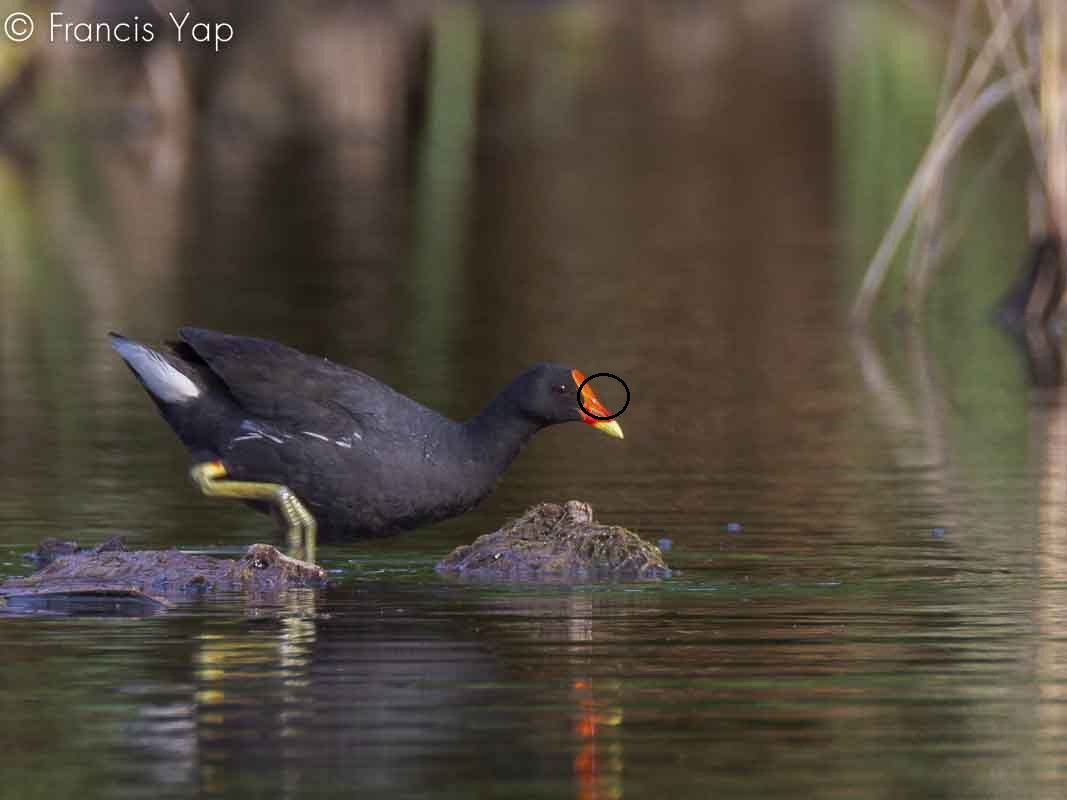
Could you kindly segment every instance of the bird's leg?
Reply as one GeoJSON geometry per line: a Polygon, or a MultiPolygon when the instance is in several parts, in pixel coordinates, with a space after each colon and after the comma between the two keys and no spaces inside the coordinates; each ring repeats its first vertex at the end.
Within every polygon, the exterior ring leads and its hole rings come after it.
{"type": "Polygon", "coordinates": [[[316,538],[317,524],[315,518],[291,490],[283,485],[274,485],[278,490],[276,497],[277,507],[285,522],[287,540],[291,557],[315,563],[316,538]]]}
{"type": "Polygon", "coordinates": [[[286,526],[286,536],[290,556],[314,563],[316,538],[316,522],[313,516],[289,488],[281,484],[227,480],[227,470],[219,460],[194,465],[190,471],[190,477],[204,495],[210,496],[269,502],[279,512],[286,526]]]}

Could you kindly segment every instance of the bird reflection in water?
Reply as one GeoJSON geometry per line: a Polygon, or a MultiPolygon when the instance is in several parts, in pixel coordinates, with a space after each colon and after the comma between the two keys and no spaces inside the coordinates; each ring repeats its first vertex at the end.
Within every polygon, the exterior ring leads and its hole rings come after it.
{"type": "Polygon", "coordinates": [[[260,715],[268,715],[267,727],[276,732],[283,751],[278,759],[282,773],[282,786],[296,786],[298,775],[289,773],[288,765],[299,764],[299,758],[285,752],[285,743],[299,740],[302,702],[299,695],[310,684],[311,652],[317,638],[316,622],[317,592],[313,589],[293,588],[284,593],[284,609],[249,608],[248,615],[277,614],[278,625],[271,627],[267,635],[257,634],[242,626],[231,633],[203,633],[198,636],[199,649],[195,656],[195,713],[197,725],[190,732],[198,741],[200,776],[200,785],[207,791],[220,779],[215,763],[224,764],[231,756],[234,727],[259,726],[265,722],[260,715]],[[251,685],[261,689],[250,695],[246,692],[251,685]],[[271,697],[264,703],[263,691],[271,697]],[[212,755],[213,742],[219,750],[212,755]]]}
{"type": "MultiPolygon", "coordinates": [[[[577,710],[572,719],[572,728],[576,749],[572,761],[578,800],[611,800],[622,797],[623,754],[617,731],[624,717],[620,700],[621,686],[619,681],[609,679],[599,680],[587,676],[572,679],[571,691],[577,710]]],[[[594,608],[591,596],[575,593],[567,600],[565,634],[567,640],[573,643],[590,643],[594,641],[594,608]]],[[[588,670],[587,655],[583,655],[575,666],[588,670]]]]}
{"type": "Polygon", "coordinates": [[[598,681],[595,687],[592,679],[579,679],[572,682],[572,691],[579,705],[573,727],[578,749],[573,759],[573,767],[576,780],[579,800],[613,800],[622,796],[623,757],[621,744],[618,740],[617,730],[622,721],[622,709],[618,702],[618,695],[621,689],[619,681],[598,681]]]}

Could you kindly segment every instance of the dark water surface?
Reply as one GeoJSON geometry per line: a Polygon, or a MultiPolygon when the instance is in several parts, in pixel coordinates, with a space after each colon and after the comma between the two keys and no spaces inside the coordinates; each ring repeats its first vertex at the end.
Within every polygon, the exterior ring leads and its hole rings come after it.
{"type": "MultiPolygon", "coordinates": [[[[471,797],[1060,797],[1067,768],[1067,416],[1058,391],[1030,389],[1020,356],[985,319],[992,290],[934,322],[928,338],[891,331],[876,343],[849,340],[842,323],[868,230],[885,223],[886,211],[868,197],[871,219],[857,224],[853,167],[883,155],[875,142],[862,158],[840,155],[840,38],[853,29],[809,4],[784,4],[757,21],[729,4],[690,5],[644,19],[580,5],[445,19],[431,35],[457,38],[459,56],[435,67],[457,93],[478,86],[476,125],[434,110],[417,135],[394,113],[276,132],[262,108],[210,121],[187,142],[83,137],[84,128],[61,128],[30,164],[0,159],[0,575],[27,574],[21,555],[43,535],[70,535],[89,545],[121,532],[133,546],[233,551],[275,535],[265,517],[196,495],[186,479],[187,458],[105,341],[109,328],[152,342],[189,323],[270,337],[353,364],[455,417],[473,413],[528,363],[547,358],[624,376],[633,394],[622,443],[573,425],[540,434],[481,508],[458,520],[390,540],[321,547],[331,587],[290,592],[274,607],[228,597],[142,618],[10,614],[0,617],[0,797],[471,797]],[[677,577],[655,584],[553,588],[463,585],[438,579],[434,562],[538,500],[587,499],[604,519],[674,543],[667,555],[677,577]],[[715,47],[691,46],[702,24],[715,47]]],[[[948,271],[943,281],[998,288],[1008,282],[1018,247],[993,226],[976,225],[970,237],[1000,273],[948,271]]],[[[235,56],[216,91],[248,80],[235,56]]],[[[900,192],[900,175],[880,181],[888,198],[900,192]]],[[[339,75],[378,74],[365,62],[339,75]]]]}

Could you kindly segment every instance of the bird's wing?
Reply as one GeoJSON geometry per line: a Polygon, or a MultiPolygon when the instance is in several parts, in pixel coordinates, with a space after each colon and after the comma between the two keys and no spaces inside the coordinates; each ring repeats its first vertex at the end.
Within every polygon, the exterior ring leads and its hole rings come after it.
{"type": "Polygon", "coordinates": [[[427,409],[364,373],[268,340],[230,335],[202,329],[181,328],[178,335],[224,384],[251,416],[296,430],[304,429],[330,436],[371,428],[388,428],[397,415],[426,413],[427,409]]]}

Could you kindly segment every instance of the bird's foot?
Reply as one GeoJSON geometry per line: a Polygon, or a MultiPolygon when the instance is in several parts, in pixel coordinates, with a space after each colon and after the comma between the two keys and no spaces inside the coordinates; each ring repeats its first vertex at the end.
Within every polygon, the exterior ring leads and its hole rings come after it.
{"type": "Polygon", "coordinates": [[[204,495],[209,496],[258,501],[270,503],[280,514],[286,527],[286,538],[290,556],[314,563],[317,525],[314,517],[294,493],[286,485],[271,483],[228,480],[225,466],[219,460],[194,465],[190,471],[190,477],[204,495]]]}

